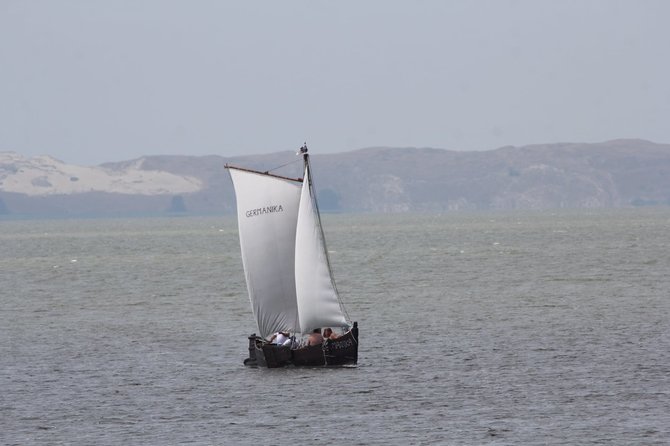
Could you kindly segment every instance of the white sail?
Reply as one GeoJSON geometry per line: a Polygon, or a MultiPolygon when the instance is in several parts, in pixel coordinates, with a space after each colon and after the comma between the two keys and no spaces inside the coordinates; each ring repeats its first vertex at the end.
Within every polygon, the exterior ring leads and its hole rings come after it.
{"type": "Polygon", "coordinates": [[[326,255],[324,239],[310,185],[309,170],[306,165],[301,195],[297,223],[295,249],[295,284],[300,324],[303,333],[311,332],[314,328],[331,327],[343,327],[348,326],[341,308],[337,292],[334,286],[330,269],[326,255]]]}
{"type": "Polygon", "coordinates": [[[229,167],[229,172],[233,181],[237,200],[237,207],[239,234],[243,263],[249,296],[260,334],[263,338],[277,331],[300,332],[295,288],[294,271],[296,225],[301,191],[300,181],[229,167]]]}

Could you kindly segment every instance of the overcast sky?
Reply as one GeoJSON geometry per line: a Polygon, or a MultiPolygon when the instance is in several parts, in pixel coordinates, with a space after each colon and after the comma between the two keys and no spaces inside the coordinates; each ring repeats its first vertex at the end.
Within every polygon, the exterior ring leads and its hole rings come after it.
{"type": "Polygon", "coordinates": [[[236,155],[294,149],[306,140],[313,153],[329,153],[373,146],[430,147],[458,150],[490,150],[506,145],[559,142],[596,142],[619,138],[640,138],[670,144],[670,1],[634,0],[570,1],[512,0],[244,1],[199,0],[55,1],[0,0],[0,151],[15,151],[26,156],[49,154],[67,162],[89,165],[155,154],[236,155]]]}

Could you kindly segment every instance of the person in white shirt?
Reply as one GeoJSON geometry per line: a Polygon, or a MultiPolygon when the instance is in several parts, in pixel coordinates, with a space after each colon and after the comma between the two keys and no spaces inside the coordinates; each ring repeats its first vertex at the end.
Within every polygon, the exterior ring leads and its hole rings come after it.
{"type": "Polygon", "coordinates": [[[289,333],[281,332],[277,332],[270,338],[270,342],[276,345],[282,346],[286,346],[291,344],[291,338],[289,337],[289,333]]]}

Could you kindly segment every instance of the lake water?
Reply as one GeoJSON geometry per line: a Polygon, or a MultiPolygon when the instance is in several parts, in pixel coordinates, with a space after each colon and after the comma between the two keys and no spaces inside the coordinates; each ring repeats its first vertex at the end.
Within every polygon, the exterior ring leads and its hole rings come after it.
{"type": "Polygon", "coordinates": [[[360,324],[359,366],[347,369],[247,369],[241,364],[247,353],[247,335],[255,330],[244,285],[235,220],[229,217],[27,221],[0,221],[0,444],[153,444],[262,444],[273,445],[334,444],[399,445],[418,444],[474,445],[479,444],[669,444],[670,434],[670,209],[536,213],[486,213],[434,215],[325,215],[324,224],[335,275],[350,316],[360,324]]]}

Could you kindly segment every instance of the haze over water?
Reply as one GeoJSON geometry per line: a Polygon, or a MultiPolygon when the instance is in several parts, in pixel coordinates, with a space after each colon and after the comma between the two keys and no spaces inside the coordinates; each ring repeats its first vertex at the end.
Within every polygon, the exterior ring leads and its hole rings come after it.
{"type": "Polygon", "coordinates": [[[670,209],[428,215],[325,215],[323,219],[335,275],[350,316],[360,324],[359,366],[354,369],[245,369],[246,336],[255,330],[244,283],[235,221],[232,217],[25,221],[0,221],[0,444],[358,444],[387,445],[426,444],[666,444],[670,435],[670,230],[670,209]]]}

